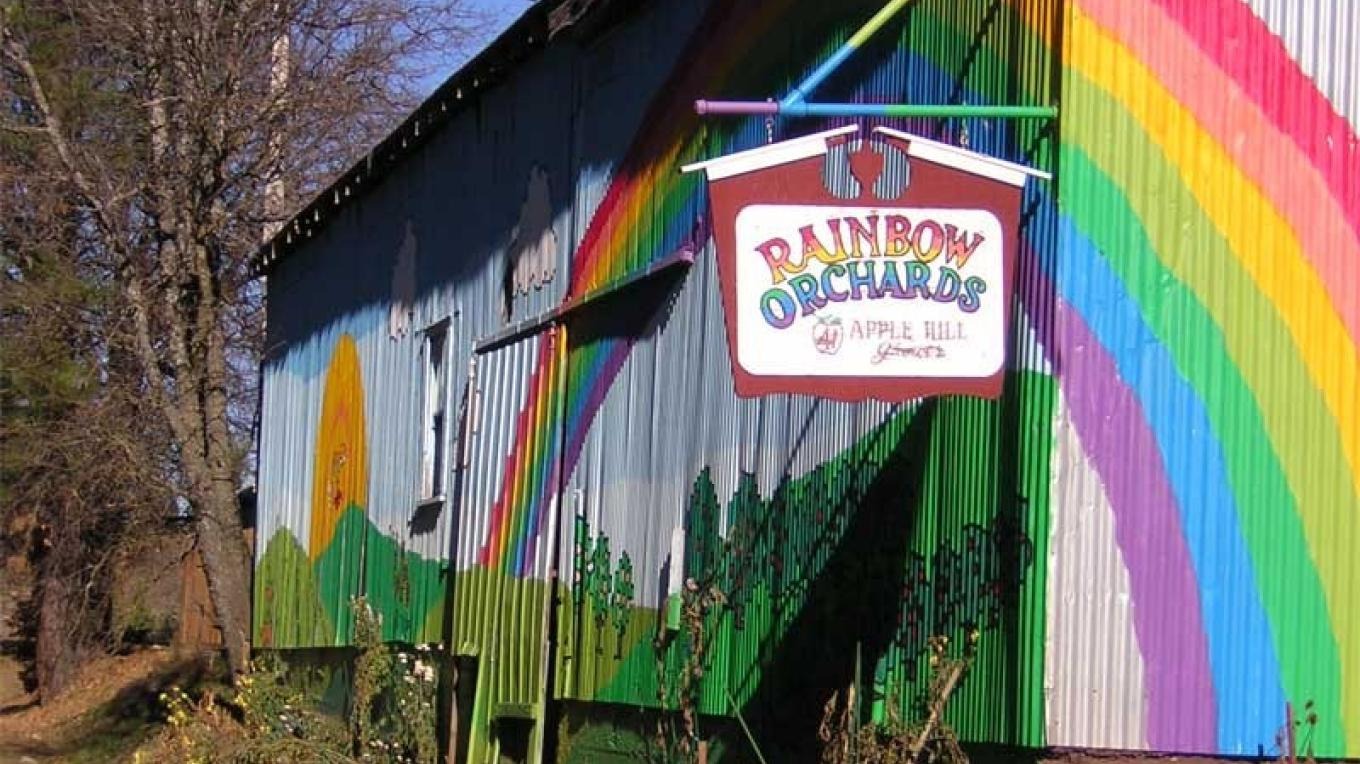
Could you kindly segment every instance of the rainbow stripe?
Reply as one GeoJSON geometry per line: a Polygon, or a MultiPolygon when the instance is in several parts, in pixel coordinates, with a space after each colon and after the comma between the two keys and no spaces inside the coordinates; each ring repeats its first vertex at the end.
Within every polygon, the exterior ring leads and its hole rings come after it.
{"type": "MultiPolygon", "coordinates": [[[[641,123],[657,127],[640,134],[618,169],[578,248],[566,300],[599,290],[681,247],[705,201],[700,180],[677,173],[679,166],[703,154],[708,136],[692,107],[693,97],[656,100],[641,123]]],[[[574,344],[568,354],[559,358],[568,375],[565,408],[566,455],[561,461],[550,438],[537,441],[537,449],[520,434],[531,418],[521,413],[514,450],[507,461],[506,486],[493,511],[493,522],[481,555],[485,565],[503,564],[512,575],[525,575],[542,534],[542,523],[556,487],[556,473],[546,482],[526,481],[518,467],[565,463],[567,475],[574,468],[595,413],[633,346],[630,340],[613,338],[574,344]],[[496,552],[512,546],[505,536],[512,527],[524,534],[512,544],[525,553],[511,557],[496,552]],[[539,490],[523,490],[531,484],[539,490]]],[[[719,86],[733,73],[744,51],[748,33],[758,33],[778,20],[785,3],[717,5],[702,22],[682,60],[695,64],[680,68],[662,90],[669,93],[702,93],[719,86]]],[[[533,383],[525,411],[550,411],[541,399],[553,389],[533,383]]],[[[733,130],[713,135],[717,154],[731,149],[733,130]]],[[[536,380],[563,372],[542,368],[559,356],[544,356],[536,380]]],[[[564,424],[555,420],[545,424],[556,429],[564,424]]]]}
{"type": "Polygon", "coordinates": [[[479,551],[479,564],[489,567],[504,567],[522,576],[533,558],[531,546],[540,528],[547,500],[555,491],[559,477],[558,441],[554,424],[559,415],[556,409],[564,348],[558,331],[551,331],[540,343],[533,373],[529,380],[526,404],[516,417],[513,441],[516,445],[503,464],[504,485],[491,510],[488,538],[479,551]]]}
{"type": "MultiPolygon", "coordinates": [[[[1129,362],[1151,371],[1144,348],[1166,349],[1175,363],[1143,398],[1149,425],[1172,428],[1158,439],[1167,475],[1177,482],[1176,471],[1223,464],[1224,474],[1212,482],[1196,474],[1183,475],[1181,536],[1192,547],[1229,553],[1216,559],[1203,554],[1180,576],[1219,596],[1245,587],[1239,579],[1252,570],[1252,609],[1234,611],[1234,603],[1200,603],[1201,611],[1222,613],[1222,624],[1205,624],[1218,702],[1218,749],[1244,752],[1267,731],[1234,730],[1231,719],[1279,720],[1280,708],[1242,709],[1253,697],[1233,694],[1232,687],[1254,687],[1239,676],[1264,655],[1264,647],[1242,655],[1244,636],[1269,633],[1280,662],[1278,680],[1294,703],[1315,699],[1330,723],[1319,728],[1329,750],[1342,751],[1342,725],[1360,717],[1360,635],[1355,632],[1353,547],[1357,506],[1355,336],[1345,329],[1344,306],[1355,301],[1355,230],[1329,229],[1346,205],[1295,140],[1253,144],[1242,137],[1299,134],[1310,127],[1334,132],[1335,120],[1313,120],[1310,113],[1241,107],[1244,92],[1264,96],[1266,90],[1234,76],[1223,45],[1203,46],[1205,18],[1216,17],[1241,26],[1248,40],[1270,34],[1243,6],[1224,0],[1190,11],[1182,4],[1149,5],[1083,1],[1070,15],[1065,56],[1062,255],[1074,257],[1071,279],[1101,265],[1117,273],[1108,300],[1080,301],[1097,290],[1075,285],[1059,291],[1088,323],[1098,326],[1112,306],[1138,311],[1110,327],[1125,337],[1100,336],[1102,346],[1142,354],[1129,362]],[[1173,407],[1168,383],[1189,388],[1197,408],[1173,407]],[[1151,346],[1128,340],[1129,327],[1149,326],[1151,346]],[[1195,436],[1211,439],[1222,455],[1196,447],[1195,436]],[[1263,630],[1254,613],[1262,608],[1271,628],[1263,630]],[[1227,568],[1228,579],[1214,582],[1215,572],[1227,568]],[[1302,247],[1298,230],[1315,239],[1302,247]]],[[[1188,738],[1171,713],[1205,711],[1163,696],[1149,683],[1149,708],[1169,713],[1149,721],[1152,746],[1175,748],[1188,738]]],[[[1276,70],[1239,69],[1239,77],[1285,79],[1297,89],[1305,84],[1295,67],[1277,59],[1276,70]]],[[[1149,657],[1140,625],[1140,644],[1150,667],[1176,659],[1177,644],[1149,657]]],[[[1356,166],[1354,131],[1336,145],[1352,168],[1356,166]]],[[[1125,455],[1111,453],[1101,474],[1108,480],[1121,471],[1125,455]]],[[[1203,741],[1213,728],[1205,719],[1190,740],[1203,741]]],[[[1136,388],[1136,377],[1125,371],[1120,379],[1136,388]]],[[[1151,598],[1135,596],[1135,611],[1151,598]]],[[[1130,548],[1120,542],[1131,569],[1130,548]]]]}
{"type": "MultiPolygon", "coordinates": [[[[1249,753],[1273,739],[1285,701],[1315,700],[1321,718],[1315,742],[1319,755],[1360,755],[1360,590],[1353,561],[1360,504],[1360,384],[1360,158],[1355,127],[1338,115],[1267,27],[1237,0],[1074,1],[1064,20],[1060,201],[1035,188],[1033,200],[1057,220],[1057,231],[1034,226],[1029,243],[1044,271],[1021,289],[1020,299],[1047,346],[1085,456],[1101,480],[1115,517],[1115,538],[1132,586],[1134,627],[1145,674],[1147,741],[1158,750],[1249,753]]],[[[815,4],[788,1],[720,4],[705,21],[616,175],[578,251],[568,296],[583,295],[664,256],[682,243],[704,201],[703,188],[673,170],[682,162],[739,148],[750,123],[698,122],[689,106],[695,98],[777,91],[792,77],[774,78],[749,43],[815,4]]],[[[532,558],[561,463],[570,474],[599,406],[632,347],[627,340],[595,340],[543,355],[482,561],[522,575],[532,558]],[[530,433],[565,428],[566,451],[530,433]],[[547,405],[555,379],[566,373],[566,402],[547,405]]],[[[915,99],[955,95],[955,77],[928,51],[899,51],[919,78],[915,99]]],[[[945,3],[922,3],[911,20],[944,39],[972,35],[945,3]]],[[[1002,12],[1018,16],[1036,44],[1048,45],[1035,4],[1012,0],[1002,12]]],[[[973,67],[1005,69],[1007,51],[983,46],[973,67]]],[[[1004,92],[961,93],[970,103],[1002,100],[1004,92]]]]}

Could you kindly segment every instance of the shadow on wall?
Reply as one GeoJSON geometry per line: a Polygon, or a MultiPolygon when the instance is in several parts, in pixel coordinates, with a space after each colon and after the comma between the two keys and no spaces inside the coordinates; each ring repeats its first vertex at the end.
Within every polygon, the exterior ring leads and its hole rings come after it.
{"type": "MultiPolygon", "coordinates": [[[[787,559],[788,535],[813,503],[789,495],[784,482],[768,502],[759,502],[759,515],[746,516],[737,500],[726,566],[720,560],[721,549],[694,550],[709,559],[692,559],[698,570],[728,567],[727,584],[736,625],[742,627],[749,593],[760,577],[770,577],[777,612],[783,590],[803,589],[800,606],[781,636],[776,629],[762,638],[759,653],[763,657],[757,676],[742,678],[757,683],[743,711],[758,735],[766,756],[778,761],[815,760],[821,748],[816,733],[826,699],[853,682],[857,641],[864,656],[886,652],[895,635],[891,617],[902,595],[900,586],[917,517],[904,509],[917,503],[926,457],[924,447],[937,404],[924,403],[877,471],[861,497],[816,510],[808,527],[821,531],[803,547],[801,559],[787,559]],[[820,570],[799,570],[824,558],[820,570]]],[[[737,496],[755,495],[753,482],[745,481],[737,496]]],[[[851,465],[847,473],[856,474],[858,465],[851,465]]]]}
{"type": "MultiPolygon", "coordinates": [[[[569,327],[569,339],[573,352],[594,343],[610,340],[620,340],[633,344],[655,337],[665,328],[675,308],[678,297],[685,283],[689,268],[676,267],[668,269],[623,288],[596,298],[587,310],[583,310],[574,317],[569,327]]],[[[693,253],[701,247],[707,232],[699,222],[694,225],[694,239],[675,249],[676,254],[686,251],[693,253]]]]}
{"type": "MultiPolygon", "coordinates": [[[[718,677],[712,664],[708,681],[726,685],[735,698],[746,698],[742,709],[767,759],[774,761],[816,760],[822,746],[816,735],[828,699],[855,682],[857,650],[865,711],[875,702],[908,702],[925,667],[916,665],[933,634],[961,638],[975,628],[999,633],[1005,664],[1013,664],[1017,635],[1016,602],[1035,550],[1026,534],[1023,500],[999,507],[987,525],[967,524],[944,539],[935,534],[941,518],[932,516],[925,495],[932,429],[942,426],[939,400],[922,403],[904,426],[891,420],[866,440],[867,448],[847,461],[819,468],[825,473],[811,483],[783,480],[769,500],[761,499],[752,475],[744,475],[728,507],[726,539],[717,536],[721,509],[706,469],[696,480],[687,515],[687,576],[715,583],[728,599],[725,615],[732,627],[707,630],[709,663],[746,666],[718,677]],[[875,677],[875,666],[889,659],[898,663],[895,678],[875,677]],[[922,537],[937,539],[929,558],[917,551],[922,537]]],[[[1016,694],[1016,683],[1004,676],[990,680],[1002,693],[1016,694]]],[[[748,750],[750,745],[728,742],[729,751],[748,750]]],[[[999,701],[1013,708],[1018,698],[999,701]]]]}

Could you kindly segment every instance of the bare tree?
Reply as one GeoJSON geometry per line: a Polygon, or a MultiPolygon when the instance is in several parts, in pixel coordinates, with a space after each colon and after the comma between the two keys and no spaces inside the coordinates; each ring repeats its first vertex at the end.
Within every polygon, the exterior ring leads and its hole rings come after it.
{"type": "Polygon", "coordinates": [[[65,251],[79,222],[61,194],[44,192],[44,178],[31,172],[32,164],[17,154],[0,171],[0,183],[6,203],[0,216],[0,329],[5,339],[0,349],[0,507],[6,558],[17,554],[37,573],[31,598],[16,625],[34,644],[32,677],[43,700],[62,692],[80,662],[117,642],[111,626],[112,570],[128,539],[160,532],[173,507],[165,479],[169,444],[156,420],[137,417],[137,391],[123,349],[107,343],[102,328],[117,311],[116,291],[65,251]]]}
{"type": "MultiPolygon", "coordinates": [[[[94,325],[101,366],[115,357],[126,366],[124,384],[167,438],[163,478],[192,514],[230,666],[239,673],[248,661],[249,560],[236,503],[253,412],[256,362],[262,326],[260,285],[251,279],[250,256],[295,200],[308,197],[385,132],[414,103],[414,86],[433,52],[456,50],[474,34],[473,15],[456,0],[0,0],[0,79],[6,114],[0,117],[0,161],[15,171],[6,196],[44,198],[24,205],[62,231],[59,250],[96,282],[108,285],[114,310],[94,325]]],[[[31,237],[9,237],[10,246],[20,253],[41,243],[31,237]]]]}

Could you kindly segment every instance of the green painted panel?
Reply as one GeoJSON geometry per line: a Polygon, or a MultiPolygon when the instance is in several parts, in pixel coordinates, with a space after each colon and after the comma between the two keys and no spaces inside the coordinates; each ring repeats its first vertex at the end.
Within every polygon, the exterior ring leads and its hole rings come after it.
{"type": "MultiPolygon", "coordinates": [[[[476,657],[478,666],[473,706],[469,720],[470,735],[468,761],[494,761],[500,742],[493,734],[493,717],[499,709],[511,706],[539,707],[542,699],[541,657],[544,649],[543,631],[549,588],[544,581],[514,578],[500,569],[475,568],[457,573],[454,584],[453,646],[457,654],[476,657]]],[[[536,725],[531,728],[531,748],[542,728],[536,725]]]]}
{"type": "Polygon", "coordinates": [[[254,645],[259,648],[316,646],[333,644],[334,633],[331,619],[322,606],[319,598],[315,573],[306,552],[288,530],[280,529],[268,541],[255,573],[253,620],[254,645]]]}
{"type": "Polygon", "coordinates": [[[340,516],[329,544],[314,563],[290,531],[279,529],[267,543],[255,576],[254,639],[258,647],[291,648],[349,645],[354,621],[350,604],[361,593],[383,618],[383,635],[385,640],[414,643],[442,641],[446,562],[428,559],[400,547],[398,543],[375,528],[361,508],[352,506],[340,516]]]}

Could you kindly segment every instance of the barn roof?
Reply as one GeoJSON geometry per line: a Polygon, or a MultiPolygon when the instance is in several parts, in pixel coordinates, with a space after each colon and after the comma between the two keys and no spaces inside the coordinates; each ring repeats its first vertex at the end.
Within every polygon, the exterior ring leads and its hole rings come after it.
{"type": "Polygon", "coordinates": [[[396,128],[301,209],[256,251],[251,268],[257,275],[268,273],[276,264],[318,234],[346,206],[353,203],[377,186],[385,177],[451,121],[452,117],[473,105],[481,94],[503,80],[557,37],[567,33],[580,37],[589,37],[624,14],[643,4],[646,0],[539,0],[491,43],[444,82],[396,128]]]}

